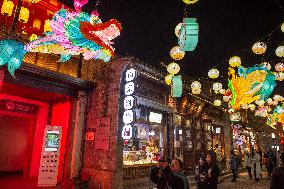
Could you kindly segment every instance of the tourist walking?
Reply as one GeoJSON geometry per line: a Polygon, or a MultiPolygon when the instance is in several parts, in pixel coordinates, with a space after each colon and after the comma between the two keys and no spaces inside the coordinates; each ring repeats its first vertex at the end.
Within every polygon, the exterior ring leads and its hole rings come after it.
{"type": "Polygon", "coordinates": [[[195,178],[197,184],[197,188],[200,189],[206,189],[206,179],[208,175],[207,172],[207,168],[206,159],[203,157],[202,156],[199,160],[199,164],[196,168],[195,173],[196,171],[195,178]]]}
{"type": "Polygon", "coordinates": [[[217,189],[218,180],[219,174],[220,176],[220,171],[218,166],[215,162],[215,161],[212,156],[211,154],[207,154],[206,158],[207,166],[207,175],[208,173],[206,181],[207,182],[206,187],[206,189],[217,189]]]}
{"type": "Polygon", "coordinates": [[[235,182],[236,182],[237,172],[237,157],[235,153],[234,154],[234,150],[231,151],[230,162],[230,166],[233,176],[232,180],[230,181],[235,182]]]}
{"type": "Polygon", "coordinates": [[[252,150],[251,165],[251,172],[254,177],[255,181],[255,182],[259,182],[261,177],[260,175],[261,173],[260,161],[260,157],[259,152],[255,152],[253,148],[252,150]]]}
{"type": "Polygon", "coordinates": [[[250,153],[247,151],[245,151],[245,164],[246,168],[249,178],[252,178],[251,169],[251,160],[250,153]]]}

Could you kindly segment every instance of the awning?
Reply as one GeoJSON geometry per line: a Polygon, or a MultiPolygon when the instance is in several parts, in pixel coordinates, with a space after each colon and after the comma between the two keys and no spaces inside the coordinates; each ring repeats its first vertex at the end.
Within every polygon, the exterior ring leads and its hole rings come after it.
{"type": "Polygon", "coordinates": [[[160,103],[155,101],[144,98],[139,96],[135,96],[137,104],[137,105],[141,105],[153,108],[159,110],[173,113],[174,111],[174,110],[165,104],[160,103]]]}

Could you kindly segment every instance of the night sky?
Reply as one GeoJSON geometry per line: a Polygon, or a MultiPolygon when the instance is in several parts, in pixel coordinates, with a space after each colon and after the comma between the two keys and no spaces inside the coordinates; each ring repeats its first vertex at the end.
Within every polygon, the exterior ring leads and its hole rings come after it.
{"type": "MultiPolygon", "coordinates": [[[[128,54],[134,56],[151,65],[162,68],[160,62],[163,61],[166,65],[172,61],[169,53],[172,47],[177,45],[177,38],[174,33],[175,26],[182,21],[184,14],[185,6],[189,17],[196,17],[199,24],[199,41],[196,49],[192,52],[186,52],[185,58],[181,61],[175,61],[181,65],[181,73],[186,76],[191,76],[199,78],[207,78],[207,71],[215,66],[223,72],[224,80],[227,76],[228,60],[232,56],[237,55],[242,58],[242,65],[246,67],[266,61],[270,61],[272,66],[281,61],[274,53],[276,47],[283,43],[284,35],[280,30],[280,26],[284,21],[284,2],[279,0],[200,0],[195,4],[187,6],[180,0],[100,0],[97,9],[103,22],[115,17],[121,22],[124,29],[119,37],[114,41],[117,54],[124,55],[128,54]],[[267,52],[263,55],[255,55],[251,50],[252,45],[258,41],[263,41],[268,45],[267,52]]],[[[92,10],[97,1],[95,0],[89,0],[89,3],[82,9],[88,12],[92,10]]],[[[72,0],[61,0],[72,6],[72,0]]],[[[284,85],[281,84],[283,91],[284,93],[284,85]]]]}

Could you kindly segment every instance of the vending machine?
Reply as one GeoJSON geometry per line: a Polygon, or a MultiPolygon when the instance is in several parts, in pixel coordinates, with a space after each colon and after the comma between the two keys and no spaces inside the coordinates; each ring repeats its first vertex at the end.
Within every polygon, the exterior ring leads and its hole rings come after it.
{"type": "Polygon", "coordinates": [[[39,169],[38,184],[40,186],[54,186],[57,184],[57,180],[59,163],[60,150],[62,134],[62,127],[60,126],[51,126],[47,125],[45,129],[42,148],[40,163],[39,169]]]}

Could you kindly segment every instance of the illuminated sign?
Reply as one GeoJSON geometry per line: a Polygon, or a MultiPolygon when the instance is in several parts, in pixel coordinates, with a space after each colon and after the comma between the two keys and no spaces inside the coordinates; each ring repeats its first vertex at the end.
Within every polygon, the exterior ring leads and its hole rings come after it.
{"type": "Polygon", "coordinates": [[[123,139],[126,139],[127,140],[132,138],[132,126],[130,125],[124,125],[123,129],[122,130],[122,135],[123,139]]]}
{"type": "Polygon", "coordinates": [[[128,110],[133,108],[134,104],[134,100],[135,100],[133,96],[126,96],[124,100],[124,109],[128,110]]]}
{"type": "Polygon", "coordinates": [[[157,113],[153,112],[150,112],[149,119],[150,122],[161,123],[162,121],[162,114],[157,113]]]}
{"type": "Polygon", "coordinates": [[[131,96],[135,91],[135,86],[134,79],[136,78],[137,72],[132,68],[128,70],[127,70],[125,74],[125,78],[124,93],[125,97],[123,103],[124,110],[123,117],[123,123],[125,124],[123,128],[122,135],[123,139],[131,139],[132,137],[132,127],[130,124],[134,121],[134,117],[135,115],[132,109],[134,105],[135,99],[135,97],[131,96]]]}
{"type": "Polygon", "coordinates": [[[32,114],[37,114],[39,107],[36,105],[30,104],[19,102],[8,100],[3,100],[5,99],[1,100],[0,101],[0,109],[7,111],[17,112],[21,113],[32,114]]]}
{"type": "Polygon", "coordinates": [[[221,133],[221,128],[219,127],[216,128],[216,132],[217,134],[221,133]]]}

